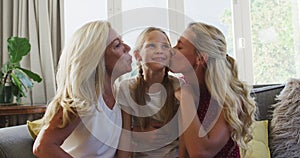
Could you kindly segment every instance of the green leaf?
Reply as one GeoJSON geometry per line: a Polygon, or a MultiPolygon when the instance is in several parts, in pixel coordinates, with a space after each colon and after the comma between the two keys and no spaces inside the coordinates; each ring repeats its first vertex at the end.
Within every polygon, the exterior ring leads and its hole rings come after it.
{"type": "Polygon", "coordinates": [[[19,69],[23,71],[28,77],[37,82],[41,82],[42,80],[42,79],[38,74],[26,69],[20,67],[16,67],[19,69]]]}
{"type": "MultiPolygon", "coordinates": [[[[18,87],[17,86],[13,84],[12,87],[12,92],[14,96],[19,97],[24,97],[24,95],[22,94],[25,94],[20,92],[18,87]]],[[[22,89],[24,89],[23,86],[22,89]]]]}
{"type": "Polygon", "coordinates": [[[29,88],[33,87],[33,84],[29,77],[22,71],[18,69],[16,69],[15,68],[14,73],[16,76],[22,83],[25,88],[29,88]]]}
{"type": "Polygon", "coordinates": [[[28,39],[26,38],[15,37],[11,37],[7,39],[8,47],[8,48],[10,60],[11,63],[19,63],[22,59],[22,57],[28,54],[31,48],[31,46],[28,39]]]}
{"type": "Polygon", "coordinates": [[[10,70],[12,70],[12,68],[9,62],[8,62],[4,64],[2,68],[2,72],[5,74],[10,70]]]}
{"type": "Polygon", "coordinates": [[[0,78],[1,80],[4,76],[4,72],[3,74],[2,70],[0,70],[0,78]]]}
{"type": "Polygon", "coordinates": [[[12,82],[16,87],[21,95],[26,97],[25,93],[26,91],[26,90],[22,84],[22,83],[14,73],[12,73],[11,76],[12,82]]]}

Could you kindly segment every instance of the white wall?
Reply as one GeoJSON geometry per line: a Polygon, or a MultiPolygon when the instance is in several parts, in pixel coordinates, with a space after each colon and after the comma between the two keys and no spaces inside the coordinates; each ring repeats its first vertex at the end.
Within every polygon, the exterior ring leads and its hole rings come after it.
{"type": "Polygon", "coordinates": [[[71,37],[73,33],[83,25],[88,22],[96,20],[106,20],[107,18],[107,5],[106,0],[65,0],[65,13],[64,11],[65,19],[65,43],[67,43],[71,37]]]}

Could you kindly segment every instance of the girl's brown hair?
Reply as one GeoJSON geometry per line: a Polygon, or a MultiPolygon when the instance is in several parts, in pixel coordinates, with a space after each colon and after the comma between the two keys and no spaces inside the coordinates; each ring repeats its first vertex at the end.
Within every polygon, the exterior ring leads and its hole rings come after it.
{"type": "MultiPolygon", "coordinates": [[[[163,123],[165,124],[171,120],[174,116],[175,115],[179,105],[178,104],[174,95],[174,86],[177,81],[178,83],[178,80],[168,75],[169,70],[166,66],[165,71],[165,73],[164,78],[162,82],[162,84],[166,90],[167,95],[166,102],[165,102],[163,107],[162,108],[158,113],[158,115],[160,115],[164,121],[163,123]]],[[[146,105],[146,100],[150,98],[149,97],[146,92],[146,82],[144,79],[144,77],[142,65],[139,65],[139,72],[137,78],[137,82],[136,82],[130,87],[131,89],[132,94],[131,95],[137,104],[142,105],[146,105]]],[[[146,29],[138,36],[136,43],[135,51],[140,50],[145,42],[147,35],[153,31],[159,31],[163,33],[167,38],[169,43],[170,43],[168,36],[166,34],[162,29],[153,27],[150,27],[146,29]]],[[[150,123],[150,117],[139,117],[137,118],[139,125],[142,129],[147,127],[150,123]]]]}

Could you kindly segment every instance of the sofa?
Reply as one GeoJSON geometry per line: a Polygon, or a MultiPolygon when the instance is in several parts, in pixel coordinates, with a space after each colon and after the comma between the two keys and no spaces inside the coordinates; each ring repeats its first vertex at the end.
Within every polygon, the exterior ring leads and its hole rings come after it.
{"type": "MultiPolygon", "coordinates": [[[[0,158],[31,158],[35,157],[32,152],[33,139],[31,137],[29,133],[26,125],[20,125],[16,126],[3,128],[0,128],[0,158]]],[[[272,109],[271,105],[276,103],[276,97],[284,87],[284,85],[270,85],[266,86],[254,86],[251,92],[251,96],[255,98],[256,104],[258,109],[256,119],[259,120],[266,120],[270,121],[272,118],[272,109]]]]}

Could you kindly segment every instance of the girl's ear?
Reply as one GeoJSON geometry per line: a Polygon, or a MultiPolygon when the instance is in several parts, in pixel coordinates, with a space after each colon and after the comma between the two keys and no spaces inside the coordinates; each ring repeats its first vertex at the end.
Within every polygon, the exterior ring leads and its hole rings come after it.
{"type": "Polygon", "coordinates": [[[141,61],[142,59],[142,57],[140,55],[138,50],[135,50],[134,53],[133,53],[136,60],[137,61],[141,61]]]}

